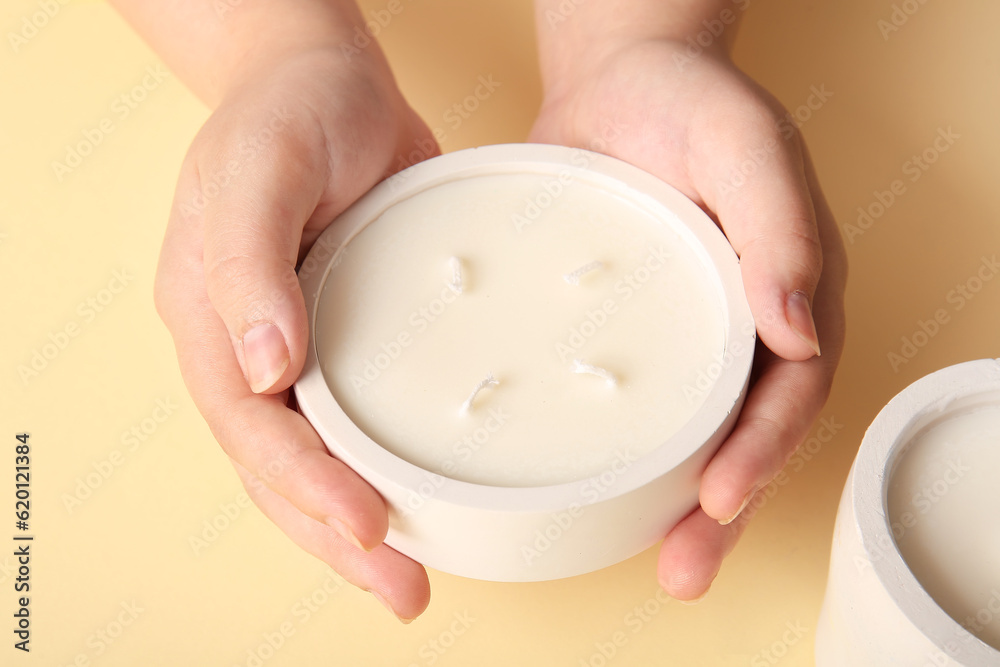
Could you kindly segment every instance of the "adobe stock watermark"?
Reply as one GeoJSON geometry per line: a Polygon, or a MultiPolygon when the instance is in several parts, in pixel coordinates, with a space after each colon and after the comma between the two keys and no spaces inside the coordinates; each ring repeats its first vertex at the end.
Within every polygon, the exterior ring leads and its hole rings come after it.
{"type": "Polygon", "coordinates": [[[645,286],[651,280],[653,275],[665,266],[670,256],[664,247],[650,248],[644,261],[616,282],[613,287],[614,296],[603,300],[599,305],[592,309],[588,309],[578,324],[571,326],[565,338],[555,343],[555,352],[563,362],[569,361],[618,313],[620,308],[645,286]]]}
{"type": "Polygon", "coordinates": [[[72,493],[62,493],[60,498],[67,513],[71,515],[116,473],[118,468],[124,465],[129,456],[139,450],[175,412],[179,406],[169,397],[154,399],[154,406],[147,416],[143,418],[121,434],[120,439],[122,447],[114,449],[105,457],[91,464],[92,470],[83,475],[76,477],[72,493]]]}
{"type": "Polygon", "coordinates": [[[62,327],[48,333],[44,342],[30,351],[27,362],[18,365],[16,370],[23,385],[28,386],[30,382],[51,366],[64,350],[116,299],[135,278],[127,269],[123,268],[112,272],[112,276],[105,286],[92,295],[79,302],[75,310],[77,318],[68,320],[62,327]]]}
{"type": "Polygon", "coordinates": [[[8,41],[12,51],[16,54],[32,40],[40,34],[60,12],[63,7],[69,4],[70,0],[37,0],[36,5],[38,9],[21,17],[19,29],[7,33],[8,41]]]}
{"type": "Polygon", "coordinates": [[[246,491],[239,491],[232,500],[218,504],[219,511],[210,517],[203,520],[201,530],[196,534],[189,535],[188,544],[195,556],[199,556],[221,537],[240,517],[246,509],[252,507],[252,502],[246,491]]]}
{"type": "Polygon", "coordinates": [[[720,193],[729,194],[741,189],[751,177],[770,160],[772,156],[781,150],[782,142],[790,139],[825,106],[834,95],[833,91],[828,90],[824,84],[810,86],[810,92],[805,101],[777,120],[776,127],[780,139],[772,137],[762,145],[750,149],[744,159],[731,171],[729,179],[720,185],[720,193]]]}
{"type": "Polygon", "coordinates": [[[990,596],[983,606],[974,614],[966,616],[961,620],[961,624],[967,631],[978,635],[1000,618],[1000,591],[994,588],[987,594],[990,596]]]}
{"type": "Polygon", "coordinates": [[[947,467],[938,478],[922,487],[910,498],[910,508],[894,518],[888,517],[890,530],[890,534],[880,535],[874,544],[868,546],[868,559],[855,554],[853,561],[858,573],[862,574],[875,563],[898,551],[898,542],[942,501],[950,493],[951,489],[959,483],[971,469],[956,458],[947,462],[947,467]]]}
{"type": "Polygon", "coordinates": [[[544,18],[551,31],[554,30],[572,16],[577,10],[580,5],[584,4],[588,0],[561,0],[555,8],[547,8],[544,13],[544,18]]]}
{"type": "Polygon", "coordinates": [[[219,196],[247,167],[253,159],[262,154],[289,125],[294,116],[285,106],[272,111],[266,123],[248,138],[240,142],[236,148],[236,155],[212,173],[201,175],[201,187],[192,197],[190,201],[180,204],[180,212],[188,220],[193,216],[203,213],[208,203],[219,196]]]}
{"type": "Polygon", "coordinates": [[[479,425],[452,443],[451,454],[440,463],[439,469],[442,474],[424,470],[425,480],[409,493],[404,505],[397,508],[401,516],[410,517],[424,507],[443,485],[445,476],[454,478],[461,468],[462,464],[472,460],[478,452],[487,446],[492,437],[509,423],[510,416],[501,405],[489,408],[479,425]]]}
{"type": "Polygon", "coordinates": [[[578,488],[578,501],[571,502],[565,511],[554,512],[550,516],[550,521],[543,527],[535,529],[531,542],[521,546],[520,550],[526,564],[530,566],[573,528],[579,518],[585,514],[587,507],[600,501],[639,458],[629,449],[615,451],[611,462],[600,474],[593,476],[582,482],[578,488]]]}
{"type": "Polygon", "coordinates": [[[908,530],[916,526],[921,518],[930,513],[937,504],[947,496],[951,489],[959,483],[971,469],[959,459],[947,461],[947,468],[938,479],[920,489],[911,496],[908,504],[909,508],[898,515],[897,520],[891,522],[890,526],[893,536],[897,543],[904,537],[908,530]]]}
{"type": "Polygon", "coordinates": [[[606,637],[593,643],[593,651],[585,658],[579,658],[578,667],[607,667],[629,643],[630,639],[639,634],[646,627],[655,620],[661,612],[673,600],[662,589],[658,589],[654,594],[641,603],[633,606],[622,618],[621,626],[606,637]]]}
{"type": "MultiPolygon", "coordinates": [[[[114,612],[111,620],[90,634],[85,641],[85,645],[88,650],[77,653],[69,662],[65,663],[65,667],[91,667],[94,660],[104,655],[123,635],[128,628],[132,627],[146,610],[135,601],[122,601],[119,605],[119,609],[114,612]]],[[[58,667],[64,667],[64,663],[60,662],[58,667]]]]}
{"type": "Polygon", "coordinates": [[[403,185],[407,177],[406,167],[416,164],[437,154],[439,144],[448,140],[449,131],[454,132],[459,130],[465,122],[474,116],[488,100],[492,98],[498,89],[503,86],[503,82],[495,80],[493,73],[478,76],[475,84],[467,95],[452,104],[442,113],[441,123],[431,128],[433,139],[419,139],[414,142],[414,148],[407,153],[398,155],[394,173],[386,177],[392,191],[403,185]]]}
{"type": "Polygon", "coordinates": [[[461,612],[453,612],[452,617],[448,625],[426,641],[418,648],[417,653],[418,660],[410,662],[407,667],[428,667],[435,664],[442,657],[457,643],[458,639],[465,635],[476,622],[477,618],[473,617],[468,609],[461,612]]]}
{"type": "Polygon", "coordinates": [[[425,332],[432,326],[461,295],[462,289],[451,281],[446,281],[437,295],[426,303],[411,311],[407,319],[407,327],[388,340],[380,343],[378,351],[362,359],[360,368],[355,368],[349,377],[351,385],[359,394],[366,388],[378,380],[385,371],[425,332]]]}
{"type": "Polygon", "coordinates": [[[769,483],[757,491],[736,519],[728,524],[732,530],[736,530],[752,520],[757,513],[791,481],[791,475],[801,472],[844,428],[844,424],[837,421],[836,415],[835,416],[821,417],[815,432],[800,445],[786,463],[783,469],[779,471],[769,483]]]}
{"type": "Polygon", "coordinates": [[[920,667],[947,667],[954,664],[964,646],[979,644],[981,640],[973,633],[981,633],[990,625],[1000,618],[1000,590],[993,588],[989,592],[984,591],[984,596],[989,596],[983,606],[973,614],[968,615],[959,621],[960,627],[955,629],[954,637],[944,642],[943,650],[935,649],[927,654],[927,659],[920,667]]]}
{"type": "Polygon", "coordinates": [[[325,269],[327,263],[336,253],[340,247],[334,240],[332,236],[321,235],[309,250],[309,253],[297,270],[297,282],[301,283],[309,278],[316,270],[325,269]]]}
{"type": "MultiPolygon", "coordinates": [[[[544,180],[535,195],[525,197],[525,204],[522,210],[511,215],[511,221],[518,233],[525,231],[538,221],[543,212],[554,204],[574,180],[573,171],[569,168],[563,168],[555,175],[544,180]]],[[[601,134],[590,141],[586,149],[574,149],[569,159],[570,165],[577,169],[587,169],[597,159],[597,155],[605,152],[611,142],[620,137],[625,126],[615,119],[602,124],[601,134]]]]}
{"type": "Polygon", "coordinates": [[[523,210],[512,214],[511,219],[514,224],[516,231],[520,233],[533,224],[545,210],[549,208],[565,191],[566,186],[574,181],[572,173],[567,169],[561,169],[556,176],[545,179],[542,183],[541,188],[535,195],[525,198],[525,206],[523,210]]]}
{"type": "Polygon", "coordinates": [[[696,34],[687,38],[687,46],[684,53],[674,53],[673,58],[674,63],[678,70],[682,71],[690,64],[694,62],[703,55],[705,50],[711,47],[716,41],[722,37],[727,27],[736,23],[741,13],[745,11],[750,5],[753,0],[730,0],[735,8],[723,8],[715,19],[707,19],[702,22],[703,29],[696,34]]]}
{"type": "MultiPolygon", "coordinates": [[[[202,521],[201,530],[188,536],[188,545],[196,557],[202,555],[208,548],[219,540],[225,532],[229,530],[253,503],[246,490],[240,490],[232,500],[218,504],[219,511],[202,521]]],[[[289,468],[292,458],[288,451],[282,451],[278,457],[271,459],[263,470],[258,472],[245,483],[255,489],[260,489],[274,481],[289,468]]]]}
{"type": "Polygon", "coordinates": [[[241,662],[234,663],[234,667],[261,667],[276,655],[277,653],[300,628],[306,624],[344,588],[346,581],[331,569],[322,582],[312,590],[295,601],[287,611],[282,621],[271,630],[260,633],[260,641],[246,650],[245,656],[241,662]]]}
{"type": "MultiPolygon", "coordinates": [[[[727,344],[723,353],[716,352],[712,354],[709,364],[704,368],[698,370],[694,383],[685,383],[682,388],[683,394],[689,405],[702,402],[714,386],[719,377],[734,365],[736,361],[754,352],[754,346],[746,346],[737,340],[727,344]]],[[[745,336],[752,336],[757,332],[753,322],[746,322],[742,327],[741,334],[745,336]]]]}
{"type": "Polygon", "coordinates": [[[158,63],[147,67],[139,82],[127,91],[118,95],[110,104],[110,114],[104,117],[94,125],[83,129],[80,138],[72,141],[65,146],[63,161],[52,160],[51,167],[58,183],[60,183],[84,163],[85,159],[90,156],[103,141],[115,131],[147,98],[155,90],[169,77],[169,71],[158,63]]]}
{"type": "Polygon", "coordinates": [[[779,663],[786,658],[793,647],[800,643],[808,630],[800,621],[786,621],[784,630],[779,638],[750,658],[750,667],[770,667],[779,663]]]}
{"type": "Polygon", "coordinates": [[[491,406],[486,411],[485,415],[479,425],[453,443],[450,457],[442,461],[440,465],[441,472],[448,476],[454,476],[461,468],[463,463],[471,461],[480,450],[484,448],[495,434],[499,432],[509,423],[511,416],[504,410],[503,406],[491,406]]]}
{"type": "Polygon", "coordinates": [[[898,348],[887,353],[887,361],[894,373],[898,373],[900,369],[911,361],[939,334],[943,327],[951,322],[953,314],[963,310],[1000,272],[1000,262],[995,254],[988,256],[981,256],[979,264],[969,277],[952,288],[945,294],[945,304],[935,309],[929,317],[917,319],[913,331],[900,337],[900,344],[898,348]]]}
{"type": "Polygon", "coordinates": [[[937,128],[935,137],[929,145],[918,153],[914,154],[900,166],[901,174],[907,179],[896,178],[889,184],[886,190],[873,190],[873,200],[866,204],[857,208],[857,215],[855,223],[845,223],[841,225],[842,232],[850,244],[854,244],[856,239],[869,230],[908,191],[907,181],[911,184],[915,183],[962,137],[949,126],[937,128]]]}
{"type": "Polygon", "coordinates": [[[891,12],[887,18],[880,18],[876,21],[876,25],[884,41],[888,41],[892,34],[899,31],[929,0],[903,0],[902,2],[893,4],[891,12]]]}
{"type": "MultiPolygon", "coordinates": [[[[405,6],[402,0],[389,0],[382,9],[368,9],[365,14],[364,27],[355,25],[351,42],[340,41],[340,52],[348,63],[370,46],[384,29],[388,28],[395,18],[405,10],[405,6]]],[[[413,1],[407,0],[407,4],[413,1]]]]}

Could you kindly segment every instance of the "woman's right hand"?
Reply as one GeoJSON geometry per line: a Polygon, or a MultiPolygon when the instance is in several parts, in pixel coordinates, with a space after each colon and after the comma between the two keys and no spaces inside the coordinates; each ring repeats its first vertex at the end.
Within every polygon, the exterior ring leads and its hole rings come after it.
{"type": "Polygon", "coordinates": [[[335,217],[386,175],[439,152],[430,131],[403,99],[375,43],[363,50],[333,47],[281,53],[275,60],[255,59],[256,65],[222,95],[219,105],[194,140],[183,163],[157,271],[155,294],[157,309],[173,336],[182,374],[193,399],[258,507],[299,546],[329,564],[351,583],[370,592],[404,622],[417,617],[429,603],[429,582],[422,566],[383,544],[388,524],[386,507],[377,492],[329,452],[304,417],[289,407],[289,388],[303,368],[309,331],[295,267],[317,236],[335,217]]]}

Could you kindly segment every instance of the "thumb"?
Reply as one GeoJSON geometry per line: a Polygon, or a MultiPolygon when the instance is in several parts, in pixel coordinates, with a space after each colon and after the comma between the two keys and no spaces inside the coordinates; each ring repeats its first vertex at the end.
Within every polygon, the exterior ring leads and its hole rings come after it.
{"type": "Polygon", "coordinates": [[[712,208],[739,257],[746,295],[762,341],[771,350],[786,360],[801,361],[822,354],[812,312],[813,297],[822,272],[823,258],[813,202],[805,175],[803,146],[797,135],[783,140],[778,133],[761,132],[758,136],[759,142],[749,145],[750,160],[743,153],[721,163],[738,166],[727,172],[715,174],[712,208]]]}
{"type": "Polygon", "coordinates": [[[292,127],[274,130],[269,146],[257,141],[258,150],[248,150],[254,141],[233,141],[229,134],[221,146],[216,142],[207,142],[211,150],[198,150],[191,196],[203,203],[200,219],[203,237],[203,257],[207,295],[229,332],[237,359],[251,389],[256,393],[276,393],[287,389],[300,373],[304,363],[308,340],[308,326],[303,296],[295,272],[303,228],[315,214],[329,178],[325,158],[302,146],[325,145],[291,138],[292,127]]]}
{"type": "Polygon", "coordinates": [[[439,150],[428,129],[411,111],[403,127],[386,133],[384,119],[369,115],[361,120],[362,129],[328,135],[324,127],[345,127],[359,120],[347,109],[335,108],[320,119],[306,111],[289,111],[284,105],[265,113],[267,104],[254,110],[241,103],[234,112],[210,118],[189,157],[188,197],[201,204],[187,224],[201,224],[206,290],[210,301],[228,329],[239,364],[251,389],[256,393],[277,393],[288,388],[301,372],[305,359],[309,334],[304,300],[295,271],[305,230],[310,243],[327,224],[393,168],[401,168],[415,159],[412,152],[402,154],[413,142],[426,148],[417,158],[429,157],[439,150]],[[362,142],[356,134],[368,135],[362,142]]]}

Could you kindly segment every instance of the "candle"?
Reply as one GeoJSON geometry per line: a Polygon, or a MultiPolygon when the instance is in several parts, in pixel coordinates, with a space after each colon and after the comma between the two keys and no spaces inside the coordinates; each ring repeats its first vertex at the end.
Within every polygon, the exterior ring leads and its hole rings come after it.
{"type": "Polygon", "coordinates": [[[473,483],[507,487],[552,485],[587,478],[617,463],[628,466],[665,441],[697,412],[713,382],[705,372],[725,351],[722,298],[713,275],[689,243],[651,211],[612,192],[565,178],[556,195],[547,194],[547,174],[485,174],[440,184],[393,205],[351,239],[328,276],[318,307],[316,334],[318,356],[332,394],[355,423],[379,445],[423,469],[473,483]],[[523,212],[542,194],[548,205],[530,220],[523,212]]]}
{"type": "Polygon", "coordinates": [[[880,667],[893,664],[926,667],[985,667],[1000,664],[1000,526],[997,521],[997,482],[1000,477],[1000,361],[986,359],[963,363],[934,372],[907,387],[882,409],[866,432],[848,478],[837,513],[827,586],[816,634],[815,654],[817,667],[880,667]]]}
{"type": "Polygon", "coordinates": [[[461,151],[422,162],[379,184],[346,211],[318,238],[299,271],[311,332],[304,369],[294,388],[299,407],[331,451],[379,491],[390,510],[387,545],[431,567],[465,576],[502,581],[537,581],[581,574],[624,560],[653,545],[696,506],[701,473],[738,418],[752,365],[755,332],[734,252],[713,221],[677,190],[633,166],[600,154],[557,146],[507,145],[461,151]]]}
{"type": "Polygon", "coordinates": [[[902,557],[924,588],[949,615],[971,633],[993,647],[1000,650],[1000,515],[998,511],[1000,475],[1000,406],[992,406],[972,412],[953,416],[929,427],[911,440],[892,475],[888,490],[888,505],[890,524],[902,557]]]}

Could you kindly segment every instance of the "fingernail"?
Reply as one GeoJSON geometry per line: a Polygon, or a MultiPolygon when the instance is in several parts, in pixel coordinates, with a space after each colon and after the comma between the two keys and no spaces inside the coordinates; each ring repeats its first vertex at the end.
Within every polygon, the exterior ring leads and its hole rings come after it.
{"type": "Polygon", "coordinates": [[[758,488],[754,487],[745,496],[738,510],[730,517],[719,521],[720,525],[728,525],[734,521],[743,512],[757,492],[758,488]]]}
{"type": "Polygon", "coordinates": [[[260,393],[272,387],[282,375],[290,362],[288,349],[281,331],[272,323],[263,323],[257,325],[245,333],[242,339],[248,383],[254,393],[260,393]]]}
{"type": "Polygon", "coordinates": [[[817,356],[821,355],[817,332],[808,298],[802,291],[795,291],[788,296],[786,304],[786,318],[789,324],[798,336],[812,348],[817,356]]]}
{"type": "Polygon", "coordinates": [[[401,622],[404,624],[410,624],[414,619],[412,618],[408,619],[404,618],[395,612],[395,611],[385,598],[375,590],[368,589],[368,591],[377,600],[401,622]]]}
{"type": "Polygon", "coordinates": [[[325,522],[332,528],[343,538],[358,548],[366,552],[370,552],[372,550],[365,547],[348,525],[339,519],[332,517],[328,517],[325,522]]]}

